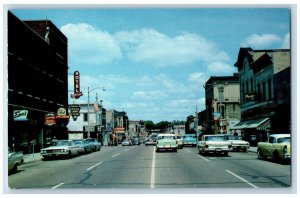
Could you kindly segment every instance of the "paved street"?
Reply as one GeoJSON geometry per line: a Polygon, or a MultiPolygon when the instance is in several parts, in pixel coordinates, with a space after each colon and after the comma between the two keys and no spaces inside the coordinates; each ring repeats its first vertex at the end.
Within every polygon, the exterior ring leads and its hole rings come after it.
{"type": "Polygon", "coordinates": [[[18,172],[9,176],[8,181],[10,188],[15,189],[63,189],[74,188],[78,189],[95,188],[108,189],[112,188],[127,189],[150,189],[187,188],[278,188],[289,187],[291,182],[291,165],[276,163],[272,161],[258,160],[256,154],[252,152],[231,152],[228,157],[223,156],[207,155],[205,156],[199,155],[195,147],[185,147],[177,152],[163,152],[155,153],[155,146],[151,146],[139,145],[141,146],[117,147],[102,147],[101,151],[68,159],[56,159],[44,161],[38,160],[20,166],[18,172]]]}

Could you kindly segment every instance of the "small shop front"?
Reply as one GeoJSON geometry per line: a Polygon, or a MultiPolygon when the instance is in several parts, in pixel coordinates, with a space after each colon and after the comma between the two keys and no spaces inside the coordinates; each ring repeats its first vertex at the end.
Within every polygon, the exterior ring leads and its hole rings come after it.
{"type": "Polygon", "coordinates": [[[263,117],[265,118],[260,118],[244,120],[241,121],[231,128],[232,133],[237,134],[241,134],[244,140],[248,141],[252,146],[256,146],[258,142],[265,141],[266,141],[269,135],[270,131],[271,122],[270,121],[270,117],[263,117]]]}

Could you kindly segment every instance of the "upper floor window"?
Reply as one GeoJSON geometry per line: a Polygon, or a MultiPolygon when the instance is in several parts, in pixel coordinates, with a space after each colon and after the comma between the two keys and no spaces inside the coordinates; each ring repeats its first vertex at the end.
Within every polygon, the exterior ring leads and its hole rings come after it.
{"type": "Polygon", "coordinates": [[[85,113],[83,115],[83,121],[87,122],[88,120],[88,115],[89,114],[85,113]]]}
{"type": "Polygon", "coordinates": [[[271,100],[272,99],[272,95],[271,84],[271,79],[269,79],[268,82],[268,99],[271,100]]]}

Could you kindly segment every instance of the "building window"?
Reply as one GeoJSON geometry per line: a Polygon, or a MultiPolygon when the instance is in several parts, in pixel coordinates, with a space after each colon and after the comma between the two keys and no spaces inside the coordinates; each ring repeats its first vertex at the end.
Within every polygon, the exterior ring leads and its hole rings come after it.
{"type": "Polygon", "coordinates": [[[253,92],[254,91],[253,88],[253,79],[250,79],[250,91],[253,92]]]}
{"type": "Polygon", "coordinates": [[[265,101],[266,101],[266,84],[264,81],[262,84],[262,100],[265,101]]]}
{"type": "Polygon", "coordinates": [[[268,100],[271,100],[272,99],[272,95],[271,84],[271,79],[269,79],[268,82],[268,100]]]}
{"type": "Polygon", "coordinates": [[[261,101],[261,93],[260,84],[257,84],[257,89],[258,97],[258,101],[261,101]]]}
{"type": "Polygon", "coordinates": [[[84,120],[82,121],[87,122],[88,120],[88,115],[89,114],[85,113],[82,115],[84,116],[84,120]]]}

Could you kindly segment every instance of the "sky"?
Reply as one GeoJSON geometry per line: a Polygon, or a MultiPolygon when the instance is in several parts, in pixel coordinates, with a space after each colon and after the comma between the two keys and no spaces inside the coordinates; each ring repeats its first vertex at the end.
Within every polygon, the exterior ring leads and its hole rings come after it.
{"type": "Polygon", "coordinates": [[[73,91],[73,72],[79,70],[81,90],[84,95],[75,101],[69,96],[69,103],[87,103],[88,87],[90,88],[90,103],[94,102],[97,94],[99,99],[103,100],[103,108],[126,111],[130,120],[151,120],[156,123],[162,121],[185,120],[187,116],[205,109],[205,95],[203,85],[211,76],[231,76],[234,72],[238,72],[234,65],[241,47],[250,47],[255,50],[276,49],[290,49],[290,11],[287,7],[279,8],[227,8],[176,7],[104,7],[91,6],[77,7],[57,7],[15,7],[9,10],[21,20],[38,20],[47,19],[52,21],[63,33],[68,39],[69,91],[73,91]],[[98,87],[106,87],[104,91],[98,87]]]}

